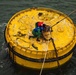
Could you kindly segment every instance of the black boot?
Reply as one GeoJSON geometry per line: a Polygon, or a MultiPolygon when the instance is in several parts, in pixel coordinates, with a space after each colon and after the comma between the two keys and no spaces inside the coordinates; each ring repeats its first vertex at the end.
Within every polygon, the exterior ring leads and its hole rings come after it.
{"type": "Polygon", "coordinates": [[[33,38],[33,36],[29,36],[29,40],[31,38],[33,38]]]}
{"type": "Polygon", "coordinates": [[[38,41],[40,41],[38,37],[37,40],[38,41]]]}

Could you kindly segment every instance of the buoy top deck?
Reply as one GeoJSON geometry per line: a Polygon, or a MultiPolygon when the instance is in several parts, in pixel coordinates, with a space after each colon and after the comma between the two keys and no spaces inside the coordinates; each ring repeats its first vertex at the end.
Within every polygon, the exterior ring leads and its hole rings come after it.
{"type": "MultiPolygon", "coordinates": [[[[30,9],[24,10],[17,13],[11,18],[7,25],[6,33],[7,31],[8,35],[6,35],[7,42],[9,42],[14,46],[21,47],[28,50],[35,51],[46,51],[46,50],[50,51],[54,49],[53,45],[50,39],[50,41],[43,40],[41,37],[39,42],[38,40],[37,42],[36,38],[33,38],[29,39],[29,36],[32,35],[32,31],[35,27],[35,23],[38,22],[42,22],[50,26],[51,27],[56,23],[61,20],[63,21],[60,22],[52,28],[53,32],[51,32],[50,36],[53,38],[56,46],[57,50],[61,48],[63,48],[70,44],[73,40],[75,36],[75,30],[74,25],[72,21],[68,16],[66,17],[66,15],[58,11],[52,9],[42,8],[32,8],[30,9]],[[64,20],[61,19],[65,18],[64,20]]],[[[48,38],[48,36],[45,37],[48,38]]]]}

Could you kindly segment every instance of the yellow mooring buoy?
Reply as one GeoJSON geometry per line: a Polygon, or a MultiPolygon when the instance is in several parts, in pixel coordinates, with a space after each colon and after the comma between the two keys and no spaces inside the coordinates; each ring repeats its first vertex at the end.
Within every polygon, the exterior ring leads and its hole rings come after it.
{"type": "Polygon", "coordinates": [[[48,69],[58,67],[58,63],[60,66],[62,65],[71,59],[73,53],[73,49],[75,45],[75,28],[74,24],[70,18],[68,16],[61,12],[50,8],[31,8],[19,12],[14,15],[9,21],[6,27],[5,32],[5,38],[9,49],[8,51],[11,58],[14,62],[22,66],[31,68],[35,69],[39,69],[43,68],[44,69],[48,69]],[[44,64],[42,63],[44,62],[44,64]],[[42,65],[43,64],[43,67],[42,65]]]}

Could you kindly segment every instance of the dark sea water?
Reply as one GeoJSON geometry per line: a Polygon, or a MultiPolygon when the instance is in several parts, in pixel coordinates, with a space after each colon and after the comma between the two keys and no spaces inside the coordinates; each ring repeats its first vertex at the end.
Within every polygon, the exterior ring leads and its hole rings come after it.
{"type": "MultiPolygon", "coordinates": [[[[41,7],[52,8],[60,11],[68,15],[68,14],[74,10],[76,10],[76,0],[0,0],[0,75],[40,75],[37,73],[31,72],[33,71],[27,72],[26,68],[25,70],[24,70],[20,68],[14,66],[9,59],[8,53],[7,52],[7,48],[5,44],[4,35],[4,30],[7,23],[12,16],[17,12],[23,10],[27,8],[36,7],[41,7]]],[[[71,60],[67,66],[66,65],[62,71],[63,72],[62,75],[76,75],[76,50],[75,48],[73,56],[71,60]]],[[[76,25],[76,12],[74,13],[69,16],[73,21],[76,25]]],[[[50,72],[49,73],[45,73],[42,75],[57,75],[56,73],[50,72]]]]}

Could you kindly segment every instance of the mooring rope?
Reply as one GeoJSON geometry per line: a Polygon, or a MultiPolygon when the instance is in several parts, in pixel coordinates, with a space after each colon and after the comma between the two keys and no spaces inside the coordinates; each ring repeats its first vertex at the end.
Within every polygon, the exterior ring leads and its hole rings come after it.
{"type": "MultiPolygon", "coordinates": [[[[54,48],[56,56],[56,58],[59,70],[60,70],[61,74],[62,75],[62,71],[60,67],[60,63],[59,63],[57,50],[55,46],[55,44],[53,38],[51,38],[54,48]]],[[[44,58],[41,69],[39,75],[42,75],[42,73],[44,66],[46,58],[47,52],[48,51],[45,51],[45,55],[44,58]]]]}
{"type": "MultiPolygon", "coordinates": [[[[58,67],[61,73],[61,75],[63,75],[62,72],[62,70],[61,70],[59,61],[58,56],[57,50],[55,46],[54,39],[53,38],[51,39],[53,44],[56,56],[58,67]]],[[[64,18],[57,22],[52,26],[50,27],[54,27],[55,26],[66,18],[68,17],[66,15],[64,18]]],[[[76,12],[76,10],[73,11],[67,15],[69,16],[73,13],[76,12]]]]}
{"type": "MultiPolygon", "coordinates": [[[[66,15],[65,17],[57,22],[53,25],[50,27],[53,27],[62,21],[66,18],[68,17],[66,15]]],[[[69,16],[73,13],[76,12],[76,10],[73,11],[67,15],[69,16]]]]}
{"type": "Polygon", "coordinates": [[[45,52],[44,60],[43,61],[41,69],[39,75],[42,75],[42,73],[44,66],[46,58],[48,48],[45,52]]]}
{"type": "Polygon", "coordinates": [[[54,48],[56,56],[56,60],[57,60],[58,67],[61,73],[61,75],[63,75],[62,72],[62,70],[61,70],[59,61],[58,56],[57,50],[55,46],[54,40],[55,39],[51,38],[54,48]]]}

